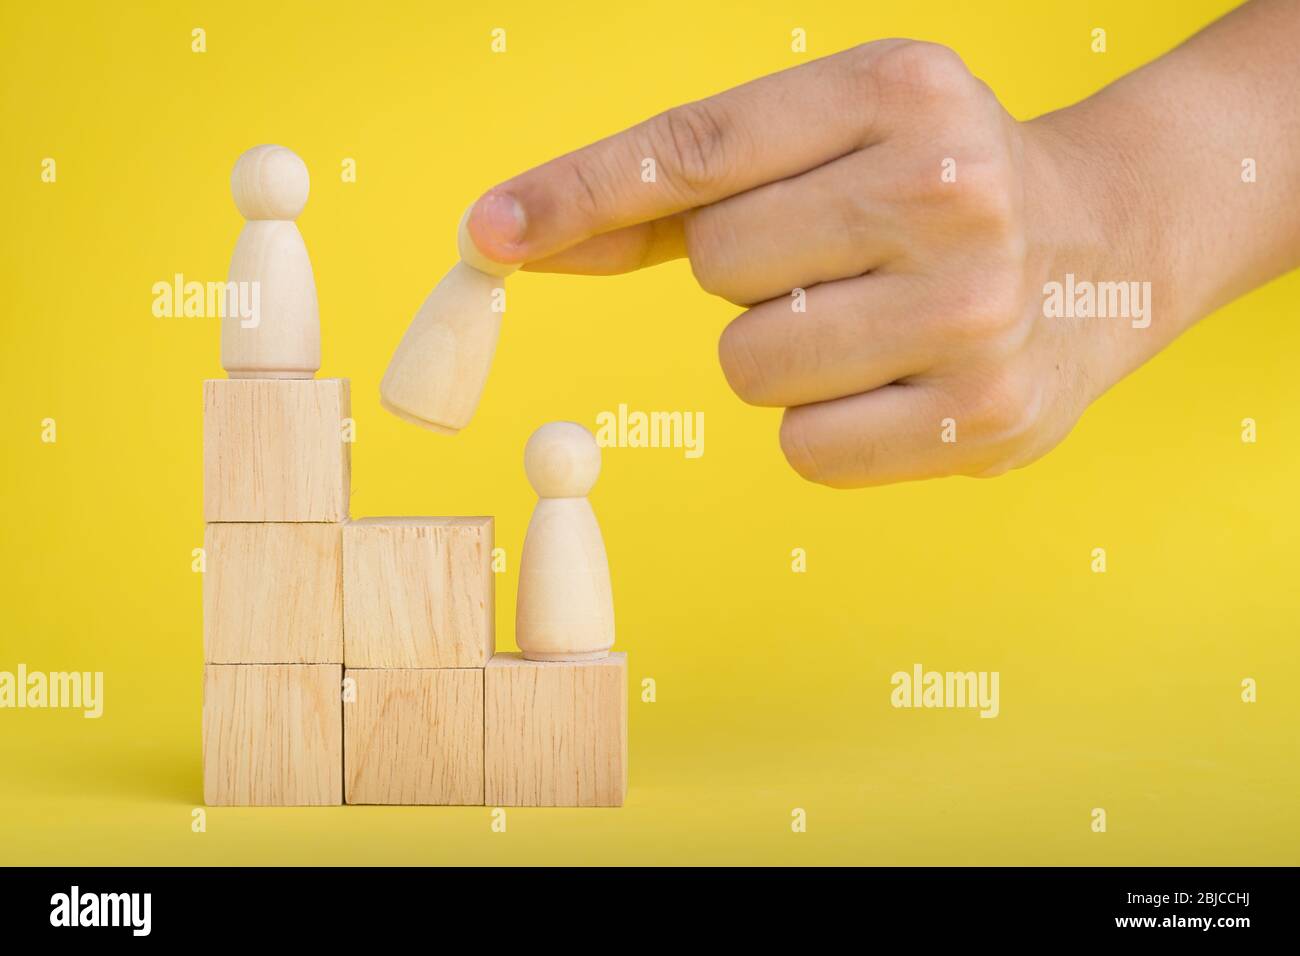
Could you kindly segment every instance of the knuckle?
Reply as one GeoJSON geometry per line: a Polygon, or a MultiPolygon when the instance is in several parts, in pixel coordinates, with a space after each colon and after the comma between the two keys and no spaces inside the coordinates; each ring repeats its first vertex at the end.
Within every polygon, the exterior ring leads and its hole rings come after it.
{"type": "Polygon", "coordinates": [[[986,462],[966,472],[967,476],[979,479],[989,479],[999,477],[1007,473],[1017,467],[1011,458],[1003,457],[997,457],[991,462],[986,462]]]}
{"type": "Polygon", "coordinates": [[[1020,205],[1017,189],[1017,179],[1009,163],[998,160],[988,160],[963,164],[949,194],[964,220],[983,227],[986,233],[998,238],[1010,238],[1020,221],[1020,205]]]}
{"type": "Polygon", "coordinates": [[[893,39],[881,39],[858,44],[843,51],[836,57],[851,76],[869,79],[879,58],[892,47],[912,41],[893,39]]]}
{"type": "Polygon", "coordinates": [[[570,185],[568,196],[582,218],[589,222],[601,221],[605,210],[609,207],[609,200],[606,189],[603,185],[605,178],[588,155],[581,153],[573,155],[566,164],[570,185]]]}
{"type": "Polygon", "coordinates": [[[720,267],[717,257],[688,248],[688,257],[693,276],[702,290],[709,294],[730,300],[728,283],[726,270],[720,267]]]}
{"type": "Polygon", "coordinates": [[[884,39],[860,44],[824,61],[829,81],[842,87],[845,101],[859,111],[858,123],[865,134],[875,128],[881,102],[879,59],[896,46],[912,41],[896,39],[884,39]]]}
{"type": "Polygon", "coordinates": [[[745,402],[752,405],[772,404],[768,400],[768,377],[753,348],[750,335],[741,321],[737,319],[725,328],[719,340],[719,359],[725,376],[732,390],[745,402]]]}
{"type": "Polygon", "coordinates": [[[693,255],[689,259],[692,272],[698,285],[706,293],[723,299],[735,305],[744,306],[748,304],[740,292],[739,288],[729,276],[728,272],[718,266],[716,259],[705,257],[701,258],[693,255]]]}
{"type": "Polygon", "coordinates": [[[786,409],[780,426],[779,439],[781,450],[792,469],[803,478],[808,481],[821,484],[826,483],[821,468],[813,453],[805,415],[799,408],[786,409]]]}
{"type": "Polygon", "coordinates": [[[973,348],[988,346],[1013,346],[1019,343],[1020,332],[1024,324],[1024,298],[1021,279],[1016,271],[1011,269],[1000,270],[994,269],[981,274],[978,282],[965,282],[957,291],[950,294],[945,304],[946,324],[946,337],[960,347],[973,348]]]}
{"type": "Polygon", "coordinates": [[[898,215],[915,217],[919,215],[927,217],[931,221],[951,220],[954,201],[954,183],[945,182],[932,164],[915,162],[910,156],[910,161],[901,164],[890,178],[888,195],[890,204],[898,215]]]}
{"type": "Polygon", "coordinates": [[[1023,439],[987,449],[983,458],[963,472],[966,476],[983,479],[994,478],[1024,467],[1041,457],[1045,449],[1042,443],[1023,439]]]}
{"type": "Polygon", "coordinates": [[[661,114],[653,124],[653,135],[658,152],[663,155],[670,176],[676,177],[689,191],[700,191],[716,184],[723,178],[733,158],[729,154],[731,135],[718,109],[702,101],[681,106],[661,114]]]}
{"type": "Polygon", "coordinates": [[[728,250],[735,248],[734,236],[729,235],[725,219],[706,208],[687,217],[685,229],[688,260],[697,283],[706,292],[737,304],[742,304],[738,282],[738,270],[734,268],[728,250]]]}
{"type": "Polygon", "coordinates": [[[966,90],[973,79],[960,56],[951,49],[941,44],[919,41],[908,41],[890,47],[875,58],[874,70],[877,81],[890,89],[905,90],[925,98],[940,97],[966,90]]]}
{"type": "Polygon", "coordinates": [[[968,399],[968,416],[977,435],[985,442],[1004,448],[1016,448],[1033,434],[1041,417],[1042,407],[1042,391],[1031,381],[1020,375],[1005,370],[986,377],[975,387],[974,392],[968,399]]]}
{"type": "Polygon", "coordinates": [[[828,69],[833,64],[838,67],[852,94],[859,96],[863,94],[874,95],[881,75],[879,64],[882,58],[894,47],[911,42],[906,40],[878,40],[860,44],[844,51],[827,62],[828,69]]]}
{"type": "Polygon", "coordinates": [[[891,205],[903,214],[923,213],[931,226],[978,239],[981,247],[997,251],[1023,249],[1024,213],[1021,180],[1012,163],[1000,155],[989,156],[988,145],[968,140],[959,144],[943,162],[955,164],[941,168],[929,163],[905,162],[891,179],[891,205]],[[953,176],[946,178],[940,174],[940,168],[951,169],[953,176]]]}

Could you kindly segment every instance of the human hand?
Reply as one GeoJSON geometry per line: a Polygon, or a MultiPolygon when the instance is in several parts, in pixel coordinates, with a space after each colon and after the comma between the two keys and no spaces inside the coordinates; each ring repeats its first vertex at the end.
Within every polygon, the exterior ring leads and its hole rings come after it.
{"type": "Polygon", "coordinates": [[[955,474],[990,476],[1029,463],[1060,442],[1089,403],[1182,330],[1188,308],[1168,293],[1155,229],[1138,229],[1125,212],[1147,201],[1119,132],[1098,143],[1068,109],[1027,124],[1015,121],[951,50],[932,44],[887,39],[846,51],[679,108],[509,180],[481,197],[468,220],[472,239],[488,257],[539,271],[611,274],[687,255],[701,287],[748,309],[723,331],[719,349],[723,371],[736,393],[750,404],[785,407],[779,442],[793,468],[808,479],[838,488],[955,474]],[[1046,291],[1069,274],[1075,286],[1118,282],[1134,294],[1121,315],[1099,318],[1047,316],[1046,291]],[[655,160],[655,182],[643,182],[644,160],[655,160]]]}

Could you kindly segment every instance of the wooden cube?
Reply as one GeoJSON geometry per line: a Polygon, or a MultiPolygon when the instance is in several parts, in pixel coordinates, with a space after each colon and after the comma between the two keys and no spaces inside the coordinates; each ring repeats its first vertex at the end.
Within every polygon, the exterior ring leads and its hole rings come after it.
{"type": "Polygon", "coordinates": [[[350,443],[343,440],[343,419],[350,417],[350,385],[347,379],[277,380],[217,380],[204,382],[204,519],[210,522],[338,522],[347,518],[350,489],[350,443]]]}
{"type": "Polygon", "coordinates": [[[494,651],[494,577],[491,567],[494,520],[490,517],[384,517],[352,521],[344,527],[344,600],[345,662],[349,668],[483,668],[494,651]]]}
{"type": "Polygon", "coordinates": [[[625,653],[614,653],[602,660],[577,662],[531,662],[516,654],[496,654],[485,669],[485,803],[491,806],[622,806],[627,788],[627,661],[625,653]]]}
{"type": "Polygon", "coordinates": [[[205,662],[211,663],[343,663],[342,524],[328,523],[208,523],[205,535],[206,567],[203,584],[205,662]]]}
{"type": "Polygon", "coordinates": [[[210,664],[205,665],[203,720],[204,800],[209,805],[261,806],[282,805],[337,805],[342,803],[342,744],[341,665],[232,665],[210,664]]]}
{"type": "Polygon", "coordinates": [[[350,804],[423,804],[482,805],[484,793],[483,762],[483,670],[479,668],[440,669],[348,669],[344,675],[354,682],[344,697],[345,801],[350,804]]]}

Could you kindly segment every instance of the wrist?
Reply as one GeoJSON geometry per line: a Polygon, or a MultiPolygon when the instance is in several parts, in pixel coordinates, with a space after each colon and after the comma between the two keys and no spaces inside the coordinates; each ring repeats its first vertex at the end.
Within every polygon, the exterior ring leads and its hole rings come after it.
{"type": "Polygon", "coordinates": [[[1054,282],[1078,294],[1064,321],[1074,322],[1080,350],[1090,361],[1099,393],[1158,352],[1193,320],[1176,277],[1175,259],[1166,247],[1171,235],[1163,228],[1152,178],[1145,174],[1146,158],[1140,154],[1140,137],[1129,134],[1133,124],[1118,124],[1105,119],[1092,100],[1021,124],[1024,152],[1028,237],[1036,265],[1046,283],[1054,282]]]}

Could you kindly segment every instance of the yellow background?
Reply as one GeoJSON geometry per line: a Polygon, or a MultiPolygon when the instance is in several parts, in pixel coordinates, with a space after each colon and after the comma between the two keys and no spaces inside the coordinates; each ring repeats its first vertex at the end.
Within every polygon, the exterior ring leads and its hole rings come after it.
{"type": "Polygon", "coordinates": [[[845,493],[806,484],[784,465],[776,440],[778,412],[744,407],[729,391],[716,363],[716,337],[736,310],[698,291],[684,262],[614,279],[518,276],[486,395],[472,427],[450,441],[410,427],[379,409],[378,380],[419,302],[454,259],[455,223],[466,205],[493,182],[666,108],[858,42],[898,34],[949,43],[1020,118],[1071,103],[1165,50],[1233,5],[1222,0],[809,3],[257,3],[5,4],[0,19],[1,442],[0,669],[105,671],[105,716],[96,722],[75,711],[0,711],[0,863],[1300,863],[1296,545],[1300,544],[1299,274],[1271,284],[1207,320],[1092,408],[1065,444],[1035,467],[992,481],[950,480],[845,493]],[[200,805],[201,579],[189,566],[202,539],[200,381],[220,374],[217,320],[152,317],[152,284],[172,278],[223,280],[240,224],[227,181],[236,155],[259,142],[285,143],[305,158],[314,180],[301,225],[319,281],[326,375],[351,377],[355,419],[353,514],[493,514],[510,566],[498,579],[499,646],[512,647],[516,560],[534,499],[521,471],[522,443],[537,424],[617,408],[705,412],[705,456],[690,461],[678,450],[610,449],[593,498],[611,556],[620,648],[630,653],[631,791],[622,811],[511,810],[506,834],[492,833],[486,808],[210,809],[206,833],[191,833],[191,809],[200,805]],[[934,670],[1000,670],[1002,715],[891,709],[889,676],[918,662],[934,670]],[[789,52],[791,28],[808,29],[809,56],[789,52]],[[1109,573],[1090,573],[1092,548],[1107,548],[1109,573]],[[508,53],[491,54],[489,31],[507,28],[508,53]],[[1258,680],[1259,703],[1240,702],[1242,678],[1258,680]],[[1245,416],[1259,421],[1258,444],[1239,440],[1245,416]],[[1090,831],[1091,808],[1108,810],[1108,833],[1090,831]],[[1109,52],[1089,52],[1095,26],[1108,30],[1109,52]],[[57,184],[40,182],[42,158],[57,159],[57,184]],[[43,418],[57,419],[58,443],[39,441],[43,418]],[[642,678],[657,680],[657,703],[639,702],[642,678]],[[191,28],[207,30],[207,53],[191,53],[191,28]],[[790,832],[794,807],[808,811],[808,833],[790,832]],[[340,182],[343,158],[357,159],[358,182],[340,182]],[[791,573],[794,547],[807,549],[808,572],[791,573]]]}

